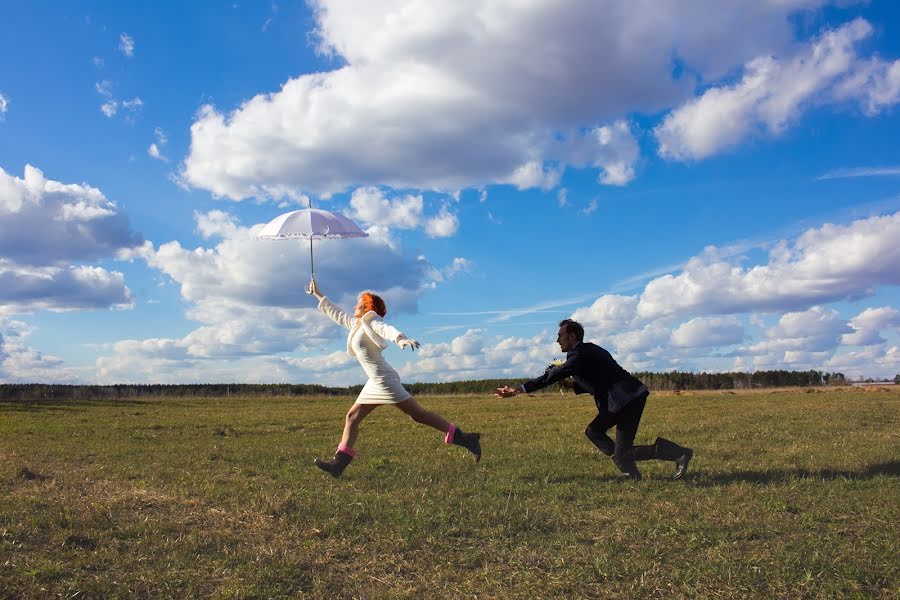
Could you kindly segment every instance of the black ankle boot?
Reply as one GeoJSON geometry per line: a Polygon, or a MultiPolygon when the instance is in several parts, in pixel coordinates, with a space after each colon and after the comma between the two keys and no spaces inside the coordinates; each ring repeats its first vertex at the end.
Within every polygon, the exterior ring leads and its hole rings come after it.
{"type": "Polygon", "coordinates": [[[676,480],[681,479],[687,472],[688,465],[693,455],[693,450],[679,445],[664,438],[657,438],[655,445],[656,449],[656,459],[674,461],[676,464],[676,469],[671,479],[676,480]]]}
{"type": "Polygon", "coordinates": [[[475,457],[475,463],[479,462],[481,457],[480,437],[480,433],[464,433],[461,429],[456,428],[452,441],[452,444],[464,447],[472,453],[475,457]]]}
{"type": "Polygon", "coordinates": [[[335,478],[339,478],[347,466],[354,459],[351,455],[339,450],[330,461],[326,461],[316,458],[314,462],[316,466],[322,470],[327,472],[335,478]]]}

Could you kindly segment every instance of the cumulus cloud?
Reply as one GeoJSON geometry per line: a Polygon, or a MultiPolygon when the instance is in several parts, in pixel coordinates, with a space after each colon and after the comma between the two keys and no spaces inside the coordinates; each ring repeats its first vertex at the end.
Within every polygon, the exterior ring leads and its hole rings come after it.
{"type": "MultiPolygon", "coordinates": [[[[259,240],[254,236],[263,224],[249,228],[236,226],[233,218],[220,211],[196,215],[199,230],[206,235],[225,236],[214,247],[189,249],[174,241],[162,244],[147,258],[150,265],[170,277],[181,286],[182,297],[191,302],[199,302],[211,297],[231,299],[243,303],[260,306],[297,307],[312,304],[304,289],[309,272],[308,245],[304,242],[259,240]]],[[[315,242],[315,267],[324,291],[336,298],[353,296],[361,289],[388,290],[395,287],[419,290],[431,265],[423,258],[409,257],[380,240],[371,237],[342,240],[322,240],[315,242]]]]}
{"type": "Polygon", "coordinates": [[[138,247],[142,242],[141,236],[131,231],[128,218],[97,189],[84,184],[67,184],[47,179],[39,169],[26,164],[23,179],[0,170],[0,313],[9,314],[43,309],[52,310],[72,310],[130,306],[134,299],[121,273],[94,266],[78,264],[112,256],[121,251],[138,247]]]}
{"type": "Polygon", "coordinates": [[[897,331],[900,326],[900,311],[892,307],[881,307],[866,309],[851,320],[850,325],[854,331],[843,336],[842,341],[845,345],[866,346],[880,344],[887,342],[881,335],[890,330],[897,331]]]}
{"type": "Polygon", "coordinates": [[[380,189],[373,187],[356,188],[351,196],[350,204],[354,217],[366,224],[401,229],[413,229],[421,226],[423,218],[423,197],[419,195],[409,195],[388,199],[380,189]]]}
{"type": "Polygon", "coordinates": [[[147,151],[149,156],[163,162],[168,162],[168,158],[163,155],[160,150],[156,143],[151,143],[147,151]]]}
{"type": "Polygon", "coordinates": [[[504,376],[515,377],[539,375],[550,360],[559,357],[560,353],[553,334],[545,332],[532,337],[514,337],[492,336],[485,338],[483,330],[471,329],[464,334],[453,339],[449,342],[433,344],[423,343],[419,359],[400,366],[398,370],[405,381],[446,381],[504,376]]]}
{"type": "Polygon", "coordinates": [[[673,346],[690,348],[703,347],[726,346],[741,343],[744,338],[744,329],[738,318],[733,317],[697,317],[682,324],[671,333],[671,342],[673,346]]]}
{"type": "Polygon", "coordinates": [[[8,110],[9,102],[8,98],[2,93],[0,93],[0,123],[4,119],[6,114],[8,110]]]}
{"type": "Polygon", "coordinates": [[[35,330],[24,322],[0,318],[0,383],[61,383],[72,384],[83,383],[78,373],[73,369],[65,367],[62,360],[54,356],[45,354],[28,345],[28,339],[35,330]]]}
{"type": "MultiPolygon", "coordinates": [[[[591,133],[593,143],[588,151],[591,156],[587,161],[601,171],[599,181],[604,184],[621,186],[630,182],[635,176],[634,165],[638,158],[639,152],[638,145],[630,130],[629,125],[624,121],[618,121],[613,124],[597,128],[591,133]]],[[[582,166],[581,161],[574,161],[574,166],[582,166]]]]}
{"type": "Polygon", "coordinates": [[[127,110],[132,117],[143,105],[143,101],[137,96],[131,100],[120,101],[114,97],[112,90],[114,83],[108,80],[103,80],[95,84],[95,91],[106,99],[100,106],[100,110],[106,117],[111,118],[118,113],[120,108],[127,110]]]}
{"type": "Polygon", "coordinates": [[[118,48],[125,56],[129,58],[133,57],[135,45],[134,40],[131,36],[126,33],[122,33],[119,38],[120,42],[118,48]]]}
{"type": "Polygon", "coordinates": [[[836,352],[824,365],[828,370],[841,372],[851,378],[862,376],[869,377],[875,373],[884,376],[891,377],[900,372],[900,346],[891,346],[886,349],[881,345],[872,345],[860,349],[836,352]]]}
{"type": "Polygon", "coordinates": [[[740,0],[726,12],[713,0],[655,3],[652,10],[631,1],[564,0],[556,3],[523,3],[505,0],[476,3],[441,0],[424,4],[408,0],[360,3],[343,0],[317,0],[314,5],[319,52],[334,56],[343,65],[331,71],[298,76],[285,82],[278,91],[257,95],[231,111],[204,106],[191,128],[191,149],[181,171],[185,183],[231,199],[277,195],[278,190],[295,189],[326,196],[359,185],[379,185],[402,189],[454,190],[504,182],[521,187],[554,187],[566,166],[597,168],[601,184],[623,185],[633,178],[638,146],[621,115],[667,109],[690,96],[693,84],[688,76],[674,77],[673,60],[688,67],[682,71],[712,81],[757,55],[786,49],[794,37],[790,18],[796,11],[819,6],[824,0],[792,0],[764,3],[740,0]]]}
{"type": "Polygon", "coordinates": [[[837,311],[819,306],[815,306],[807,310],[783,314],[775,326],[766,331],[764,341],[752,345],[744,351],[748,354],[763,354],[775,352],[804,352],[809,353],[830,351],[835,349],[839,344],[843,335],[851,331],[845,320],[841,318],[837,311]]]}
{"type": "Polygon", "coordinates": [[[100,107],[101,112],[107,117],[109,118],[113,117],[117,113],[119,104],[116,100],[110,100],[103,103],[100,107]]]}
{"type": "Polygon", "coordinates": [[[859,18],[833,31],[829,31],[789,56],[781,57],[766,54],[746,63],[743,78],[736,84],[711,88],[670,113],[654,131],[662,157],[678,160],[701,159],[735,146],[752,136],[764,133],[772,135],[780,133],[805,110],[814,105],[850,99],[862,101],[865,112],[874,114],[900,100],[900,61],[888,64],[877,59],[865,60],[858,56],[857,47],[874,29],[865,19],[859,18]]]}
{"type": "Polygon", "coordinates": [[[588,329],[594,329],[608,333],[621,331],[629,327],[636,317],[638,301],[637,297],[611,294],[602,295],[590,306],[577,309],[572,313],[572,318],[580,322],[588,329]]]}
{"type": "Polygon", "coordinates": [[[148,148],[148,154],[152,157],[163,162],[168,162],[168,158],[163,155],[162,149],[167,144],[168,140],[166,134],[159,126],[154,129],[154,136],[156,140],[148,148]]]}
{"type": "Polygon", "coordinates": [[[895,241],[900,238],[900,212],[890,215],[858,220],[846,226],[827,224],[804,233],[793,243],[781,242],[770,251],[768,264],[746,267],[722,259],[714,250],[688,261],[681,273],[659,277],[648,283],[640,297],[637,313],[644,318],[701,313],[733,313],[790,310],[821,303],[868,296],[877,285],[897,285],[900,281],[900,246],[895,241]]]}
{"type": "Polygon", "coordinates": [[[586,338],[609,348],[626,368],[645,370],[687,369],[708,370],[794,368],[798,369],[847,368],[865,369],[862,351],[848,349],[854,346],[873,347],[866,355],[878,356],[868,371],[889,369],[893,358],[884,349],[889,333],[900,327],[900,312],[889,306],[867,308],[849,320],[824,303],[867,298],[879,287],[900,284],[900,257],[895,240],[900,238],[900,213],[856,220],[846,225],[827,224],[805,231],[794,240],[784,240],[772,245],[766,261],[749,265],[749,258],[728,248],[707,248],[674,273],[652,278],[640,293],[633,295],[603,294],[590,305],[575,309],[570,316],[585,326],[586,338]],[[767,324],[773,314],[779,318],[774,324],[767,324]]]}
{"type": "Polygon", "coordinates": [[[900,59],[889,63],[876,57],[862,62],[852,75],[838,85],[834,93],[836,98],[842,100],[846,99],[859,101],[865,114],[870,116],[875,115],[892,106],[900,101],[900,59]]]}
{"type": "Polygon", "coordinates": [[[108,80],[102,80],[102,81],[95,83],[95,88],[96,92],[102,96],[110,98],[112,97],[112,82],[108,80]]]}
{"type": "Polygon", "coordinates": [[[131,231],[128,217],[98,189],[85,184],[67,184],[45,178],[43,171],[26,164],[22,179],[0,169],[0,255],[20,265],[44,266],[93,260],[112,255],[120,249],[139,246],[143,241],[141,236],[131,231]]]}
{"type": "Polygon", "coordinates": [[[137,111],[139,109],[143,106],[143,101],[138,97],[136,97],[131,100],[123,101],[121,104],[123,108],[133,111],[137,111]]]}
{"type": "Polygon", "coordinates": [[[457,216],[452,213],[445,204],[440,210],[437,216],[427,220],[425,224],[425,231],[428,236],[433,238],[444,237],[450,237],[456,234],[459,226],[459,221],[457,216]]]}
{"type": "Polygon", "coordinates": [[[14,267],[0,260],[0,313],[9,314],[27,312],[40,309],[59,311],[113,308],[123,308],[131,306],[134,299],[121,273],[91,266],[53,267],[36,268],[32,267],[14,267]]]}

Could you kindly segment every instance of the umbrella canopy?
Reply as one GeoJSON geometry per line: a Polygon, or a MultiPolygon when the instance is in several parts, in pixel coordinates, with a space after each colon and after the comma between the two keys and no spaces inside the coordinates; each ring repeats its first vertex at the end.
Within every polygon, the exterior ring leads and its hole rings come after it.
{"type": "Polygon", "coordinates": [[[290,212],[280,215],[267,224],[256,236],[262,239],[310,239],[366,237],[369,235],[363,231],[352,221],[342,215],[319,209],[310,208],[290,212]]]}
{"type": "MultiPolygon", "coordinates": [[[[308,239],[310,243],[310,256],[311,278],[315,280],[313,253],[313,239],[329,239],[363,237],[369,236],[347,217],[319,209],[308,208],[282,214],[271,221],[258,232],[257,237],[263,239],[308,239]]],[[[308,294],[312,293],[311,286],[305,289],[308,294]]]]}

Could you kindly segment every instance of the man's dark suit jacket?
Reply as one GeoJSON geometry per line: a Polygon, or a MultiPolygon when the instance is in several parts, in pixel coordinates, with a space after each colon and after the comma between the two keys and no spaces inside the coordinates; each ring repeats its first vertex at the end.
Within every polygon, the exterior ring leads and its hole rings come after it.
{"type": "Polygon", "coordinates": [[[606,411],[617,413],[630,401],[648,392],[647,388],[637,379],[631,375],[616,362],[608,351],[592,343],[581,342],[568,352],[566,362],[559,366],[548,369],[544,374],[523,384],[525,391],[529,392],[543,388],[571,376],[574,380],[575,394],[588,393],[593,395],[598,411],[602,413],[606,411]]]}

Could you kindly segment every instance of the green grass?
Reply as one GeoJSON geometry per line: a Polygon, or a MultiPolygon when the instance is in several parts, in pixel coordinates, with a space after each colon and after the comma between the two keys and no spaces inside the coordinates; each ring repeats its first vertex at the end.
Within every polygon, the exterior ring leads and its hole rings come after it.
{"type": "Polygon", "coordinates": [[[636,442],[649,443],[659,434],[696,449],[686,481],[670,482],[671,463],[641,463],[645,479],[637,484],[614,484],[612,463],[594,450],[582,432],[595,413],[591,399],[548,395],[502,401],[486,397],[422,397],[418,401],[470,430],[481,430],[485,458],[476,466],[462,448],[443,446],[440,433],[413,423],[392,407],[379,408],[362,426],[358,458],[337,482],[312,466],[312,458],[333,453],[350,399],[296,398],[124,399],[118,402],[0,403],[0,597],[405,598],[409,597],[548,598],[755,597],[770,598],[900,597],[900,391],[843,390],[814,393],[797,392],[652,394],[636,442]]]}

